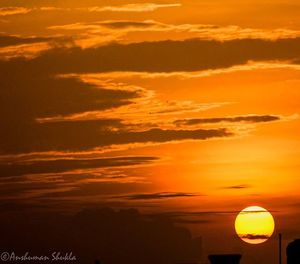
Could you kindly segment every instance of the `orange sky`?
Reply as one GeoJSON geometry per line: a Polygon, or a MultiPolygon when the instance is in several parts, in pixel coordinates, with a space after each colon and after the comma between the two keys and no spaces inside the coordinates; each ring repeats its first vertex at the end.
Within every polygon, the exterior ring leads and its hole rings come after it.
{"type": "MultiPolygon", "coordinates": [[[[255,247],[242,244],[234,234],[233,221],[237,212],[249,205],[260,205],[273,212],[277,229],[275,235],[279,232],[286,234],[284,243],[300,235],[300,230],[290,226],[299,225],[299,191],[298,184],[300,145],[299,101],[300,67],[299,53],[300,49],[300,2],[291,0],[259,1],[214,0],[210,1],[187,0],[175,1],[90,1],[2,0],[0,6],[0,62],[1,72],[0,115],[3,121],[0,144],[1,200],[5,203],[22,206],[24,202],[40,211],[39,205],[44,204],[52,211],[58,200],[60,210],[80,210],[86,206],[100,205],[122,208],[134,207],[145,213],[182,212],[206,212],[209,221],[198,225],[188,224],[194,235],[203,235],[206,253],[221,251],[228,252],[240,251],[250,258],[255,252],[255,247]],[[218,246],[212,244],[219,232],[224,232],[226,238],[219,238],[218,246]],[[228,239],[232,242],[222,249],[223,239],[228,239]]],[[[271,252],[276,245],[274,236],[266,245],[257,246],[257,261],[276,261],[271,252]]],[[[253,263],[245,258],[241,264],[253,263]]],[[[199,222],[204,215],[196,216],[199,222]]]]}

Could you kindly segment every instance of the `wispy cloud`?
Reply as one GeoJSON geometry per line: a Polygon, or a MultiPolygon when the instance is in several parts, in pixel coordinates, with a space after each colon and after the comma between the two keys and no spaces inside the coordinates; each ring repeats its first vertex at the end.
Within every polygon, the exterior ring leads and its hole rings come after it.
{"type": "Polygon", "coordinates": [[[1,175],[6,177],[17,176],[32,174],[55,173],[59,173],[69,171],[97,168],[113,167],[132,166],[155,161],[158,158],[154,157],[147,157],[137,156],[135,157],[115,157],[109,158],[87,159],[66,159],[44,160],[34,161],[22,163],[4,163],[0,164],[0,169],[1,175]]]}
{"type": "Polygon", "coordinates": [[[120,71],[100,73],[94,74],[78,75],[78,77],[82,77],[83,80],[85,75],[88,79],[93,80],[110,79],[129,79],[134,78],[147,79],[170,78],[177,78],[181,80],[199,78],[211,77],[215,75],[228,74],[228,73],[259,70],[272,69],[283,69],[300,70],[300,64],[294,64],[298,61],[279,61],[249,61],[242,65],[238,65],[230,67],[218,69],[213,69],[198,71],[184,71],[162,72],[151,72],[129,71],[120,71]]]}
{"type": "Polygon", "coordinates": [[[203,124],[209,124],[227,122],[232,122],[234,123],[239,122],[256,123],[269,122],[278,121],[282,118],[280,116],[270,115],[246,115],[248,116],[243,116],[225,117],[205,118],[182,119],[181,119],[174,121],[174,125],[180,126],[187,125],[187,126],[203,124]]]}
{"type": "MultiPolygon", "coordinates": [[[[226,41],[238,39],[255,39],[274,40],[288,38],[295,38],[300,36],[300,31],[296,30],[281,28],[272,30],[255,28],[245,28],[234,25],[223,26],[199,24],[167,24],[152,20],[137,21],[131,20],[108,20],[89,23],[77,23],[53,26],[48,27],[48,29],[55,30],[76,31],[77,35],[77,44],[82,46],[84,42],[86,47],[94,45],[98,45],[104,43],[98,36],[98,42],[95,40],[97,35],[105,36],[104,40],[109,38],[120,43],[130,43],[130,38],[126,37],[128,33],[139,33],[150,32],[153,37],[153,40],[174,40],[192,38],[197,38],[207,40],[211,40],[226,41]],[[161,32],[173,33],[162,35],[161,32]],[[90,45],[88,43],[90,39],[90,45]]],[[[143,40],[143,36],[140,34],[137,39],[143,40]]]]}
{"type": "Polygon", "coordinates": [[[136,3],[134,4],[129,4],[121,5],[109,6],[95,7],[91,7],[87,9],[88,11],[93,12],[101,12],[105,11],[118,12],[145,12],[154,11],[160,8],[180,7],[182,5],[179,3],[171,3],[167,4],[153,3],[136,3]]]}
{"type": "Polygon", "coordinates": [[[162,199],[173,198],[190,197],[201,196],[200,194],[194,193],[176,192],[163,192],[159,193],[151,193],[133,194],[120,196],[116,196],[115,198],[119,198],[131,200],[149,200],[162,199]]]}
{"type": "Polygon", "coordinates": [[[39,37],[35,36],[29,37],[24,37],[16,35],[10,35],[0,34],[0,59],[9,60],[14,58],[21,57],[28,59],[32,59],[38,56],[43,52],[47,50],[58,48],[66,48],[74,45],[71,37],[56,36],[50,37],[39,37]]]}
{"type": "Polygon", "coordinates": [[[54,41],[54,38],[50,37],[24,37],[13,35],[8,35],[0,34],[0,47],[15,46],[15,45],[32,44],[39,43],[43,42],[54,41]]]}
{"type": "Polygon", "coordinates": [[[35,199],[39,197],[50,196],[59,196],[63,197],[72,196],[86,196],[86,190],[92,190],[93,194],[100,196],[107,194],[113,194],[121,192],[127,193],[133,191],[131,186],[147,186],[151,182],[137,173],[132,172],[133,167],[135,171],[141,168],[153,165],[159,159],[155,157],[137,156],[94,157],[78,158],[73,158],[70,156],[63,158],[54,155],[45,159],[35,159],[19,161],[11,161],[7,162],[3,161],[0,164],[0,170],[1,174],[0,181],[0,199],[12,199],[16,200],[21,199],[35,199]]]}
{"type": "MultiPolygon", "coordinates": [[[[179,124],[187,126],[194,124],[213,123],[264,122],[277,121],[282,117],[269,115],[259,116],[255,115],[211,118],[178,119],[174,121],[180,115],[185,115],[223,106],[228,102],[203,103],[188,101],[166,101],[158,100],[155,93],[142,87],[124,84],[113,81],[104,81],[103,76],[98,78],[97,74],[81,74],[84,69],[108,71],[103,64],[99,66],[96,57],[101,54],[102,62],[108,51],[111,55],[107,61],[112,61],[108,67],[112,67],[115,62],[111,57],[116,56],[115,50],[121,54],[129,54],[128,48],[143,50],[146,46],[145,52],[159,43],[140,43],[128,45],[115,45],[103,47],[96,49],[82,50],[77,48],[64,50],[54,50],[31,60],[12,60],[6,63],[2,63],[3,77],[9,85],[4,85],[2,91],[9,91],[12,84],[20,87],[12,97],[7,98],[6,104],[0,105],[4,112],[11,113],[9,118],[3,120],[7,122],[6,131],[15,122],[22,125],[22,132],[16,145],[14,139],[16,132],[7,131],[2,138],[2,149],[9,153],[61,151],[84,151],[115,146],[135,144],[159,144],[191,140],[203,140],[232,137],[235,133],[225,124],[209,129],[179,128],[175,126],[179,124]],[[11,110],[11,105],[23,90],[26,90],[26,100],[18,103],[18,108],[11,110]],[[21,67],[26,70],[15,73],[20,75],[20,78],[12,78],[4,72],[21,67]],[[35,69],[41,69],[41,74],[33,79],[27,77],[27,73],[35,72],[35,69]],[[74,74],[55,75],[56,71],[79,72],[74,74]],[[23,103],[31,104],[32,108],[28,109],[23,103]],[[43,91],[34,89],[43,85],[43,91]],[[84,63],[92,63],[90,67],[84,63]],[[63,103],[68,97],[67,104],[63,103]],[[36,145],[36,138],[40,140],[36,145]],[[54,95],[53,88],[57,91],[54,95]],[[59,64],[55,61],[64,62],[59,64]]],[[[168,45],[174,46],[176,50],[183,45],[184,50],[194,46],[202,52],[201,47],[225,45],[217,42],[192,40],[188,42],[187,47],[185,42],[161,42],[162,51],[169,52],[168,45]]],[[[258,41],[258,44],[275,44],[270,42],[258,41]]],[[[166,53],[158,53],[156,57],[164,56],[166,53]]],[[[139,66],[140,61],[135,61],[134,67],[139,66]]],[[[238,45],[239,41],[235,42],[226,45],[238,45]]],[[[132,62],[136,57],[126,61],[132,62]]],[[[156,63],[153,68],[161,65],[156,63]]],[[[115,67],[121,67],[117,63],[115,67]]],[[[189,69],[189,65],[184,65],[189,69]]]]}
{"type": "Polygon", "coordinates": [[[183,100],[160,100],[155,92],[139,86],[134,86],[114,80],[108,81],[108,79],[113,79],[117,78],[117,75],[101,74],[73,74],[61,75],[60,78],[75,78],[90,85],[95,85],[100,87],[104,87],[118,91],[138,91],[141,96],[134,98],[131,104],[121,106],[117,108],[109,109],[102,111],[91,111],[78,113],[70,115],[46,117],[36,119],[41,123],[50,122],[73,121],[87,120],[109,118],[119,118],[123,120],[123,124],[125,124],[132,129],[137,130],[143,130],[151,128],[172,128],[175,126],[167,119],[178,117],[178,116],[190,113],[197,113],[224,106],[231,104],[226,102],[217,102],[205,103],[183,100]]]}
{"type": "Polygon", "coordinates": [[[30,8],[22,7],[1,7],[0,10],[0,16],[8,16],[12,15],[25,14],[31,12],[31,9],[30,8]]]}
{"type": "Polygon", "coordinates": [[[164,3],[166,4],[158,3],[132,3],[134,4],[116,5],[106,5],[102,6],[84,7],[74,7],[76,8],[68,7],[49,6],[33,7],[26,7],[18,6],[0,7],[0,16],[9,16],[16,15],[27,14],[31,12],[51,12],[55,11],[66,12],[78,11],[87,12],[151,12],[161,8],[170,8],[179,7],[182,5],[179,3],[164,3]]]}
{"type": "Polygon", "coordinates": [[[90,23],[79,23],[54,26],[50,26],[49,29],[79,30],[90,30],[91,33],[102,30],[106,28],[112,31],[115,30],[126,32],[150,31],[167,32],[173,32],[174,34],[182,32],[190,33],[189,38],[212,39],[225,41],[236,39],[247,39],[251,38],[256,39],[263,39],[274,40],[282,38],[294,38],[300,36],[300,31],[296,30],[281,28],[272,30],[256,28],[245,28],[234,25],[224,26],[205,24],[168,24],[152,20],[144,20],[140,21],[128,20],[108,20],[106,21],[101,21],[90,23]]]}
{"type": "Polygon", "coordinates": [[[269,235],[257,234],[237,234],[242,238],[252,240],[254,240],[267,239],[271,237],[269,235]]]}
{"type": "Polygon", "coordinates": [[[0,59],[7,60],[9,60],[13,58],[22,57],[27,59],[31,59],[36,57],[40,55],[42,52],[48,50],[52,48],[52,45],[46,42],[39,42],[41,43],[28,44],[16,45],[0,48],[0,59]]]}
{"type": "MultiPolygon", "coordinates": [[[[241,212],[237,210],[213,210],[209,211],[173,211],[158,213],[153,213],[148,215],[155,217],[156,216],[164,216],[172,218],[183,217],[192,217],[211,216],[215,216],[222,215],[220,216],[227,215],[236,215],[240,213],[246,213],[244,214],[253,213],[264,213],[267,211],[253,211],[241,212]]],[[[272,211],[270,212],[274,212],[276,211],[272,211]]]]}
{"type": "Polygon", "coordinates": [[[53,50],[48,54],[44,54],[37,61],[31,60],[31,66],[38,67],[48,64],[48,70],[52,73],[65,74],[69,73],[100,72],[132,71],[139,72],[170,72],[212,70],[228,68],[239,65],[247,64],[250,61],[263,62],[286,61],[292,61],[298,59],[299,46],[300,38],[282,39],[275,41],[270,41],[259,39],[248,39],[227,41],[223,42],[211,40],[190,39],[183,41],[161,41],[134,43],[126,45],[114,44],[87,49],[73,48],[67,50],[53,50]],[[123,63],[119,63],[119,57],[123,58],[123,63]],[[55,62],[56,60],[65,62],[59,64],[55,62]],[[228,54],[234,54],[234,56],[228,56],[228,54]]]}
{"type": "MultiPolygon", "coordinates": [[[[2,121],[7,124],[2,136],[1,149],[10,153],[25,153],[49,151],[86,151],[98,148],[104,149],[112,146],[136,144],[153,144],[191,140],[205,140],[217,138],[227,138],[234,134],[230,131],[221,127],[210,129],[176,129],[172,124],[168,126],[163,124],[168,122],[168,117],[193,112],[197,112],[221,106],[218,104],[204,104],[193,102],[185,102],[176,101],[164,102],[159,100],[150,92],[140,87],[124,86],[119,87],[116,83],[100,84],[88,82],[73,77],[65,78],[48,76],[47,72],[49,68],[47,63],[47,68],[39,67],[37,68],[47,70],[33,79],[27,77],[26,72],[31,72],[30,67],[23,71],[15,73],[21,78],[12,78],[10,73],[7,77],[4,72],[11,70],[3,67],[3,80],[7,79],[7,85],[3,86],[2,92],[9,90],[12,84],[20,88],[14,91],[14,96],[8,97],[6,103],[1,105],[2,111],[11,114],[2,121]],[[14,138],[18,131],[10,132],[11,124],[16,122],[23,126],[16,146],[14,138]],[[26,92],[26,100],[18,103],[18,107],[12,111],[11,106],[25,88],[26,92]],[[44,90],[35,90],[42,85],[44,90]],[[24,104],[30,104],[32,108],[27,108],[24,104]],[[132,105],[128,108],[122,108],[126,105],[132,105]],[[161,116],[167,120],[160,120],[161,116]],[[38,137],[39,143],[35,143],[38,137]],[[58,92],[53,93],[54,89],[58,92]],[[63,103],[66,99],[67,104],[63,103]]],[[[28,61],[24,60],[25,64],[30,65],[35,59],[28,61]]],[[[5,66],[11,62],[3,62],[5,66]]]]}
{"type": "Polygon", "coordinates": [[[222,187],[222,189],[225,189],[238,190],[251,188],[252,186],[248,184],[240,184],[238,185],[234,185],[222,187]]]}

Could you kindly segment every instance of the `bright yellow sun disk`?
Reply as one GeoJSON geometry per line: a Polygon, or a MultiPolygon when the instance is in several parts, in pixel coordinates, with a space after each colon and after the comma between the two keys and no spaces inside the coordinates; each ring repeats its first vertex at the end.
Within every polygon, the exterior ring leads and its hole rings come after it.
{"type": "Polygon", "coordinates": [[[272,235],[274,231],[275,226],[273,217],[270,212],[263,208],[258,206],[251,206],[244,209],[240,212],[236,218],[235,223],[235,228],[236,232],[241,239],[246,242],[252,244],[259,244],[264,242],[268,240],[272,235]]]}

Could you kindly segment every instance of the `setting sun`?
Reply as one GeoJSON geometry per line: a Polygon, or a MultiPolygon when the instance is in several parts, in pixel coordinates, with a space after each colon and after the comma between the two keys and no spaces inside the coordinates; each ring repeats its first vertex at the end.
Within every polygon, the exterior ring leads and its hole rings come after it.
{"type": "Polygon", "coordinates": [[[235,223],[235,228],[236,232],[241,239],[246,242],[252,244],[259,244],[264,242],[268,240],[272,235],[274,231],[274,225],[275,227],[273,216],[265,209],[261,207],[257,206],[251,206],[244,209],[240,212],[236,218],[235,223]]]}

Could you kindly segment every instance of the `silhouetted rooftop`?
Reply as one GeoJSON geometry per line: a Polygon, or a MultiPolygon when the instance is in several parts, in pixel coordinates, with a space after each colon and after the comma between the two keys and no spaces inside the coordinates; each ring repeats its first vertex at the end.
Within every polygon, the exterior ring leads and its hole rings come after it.
{"type": "Polygon", "coordinates": [[[222,254],[218,255],[209,255],[208,257],[211,263],[212,264],[239,264],[240,260],[242,256],[243,255],[237,254],[222,254]]]}
{"type": "Polygon", "coordinates": [[[287,259],[287,264],[299,264],[300,262],[300,239],[295,239],[293,242],[289,243],[289,244],[286,249],[287,259]]]}

